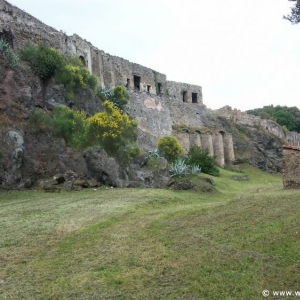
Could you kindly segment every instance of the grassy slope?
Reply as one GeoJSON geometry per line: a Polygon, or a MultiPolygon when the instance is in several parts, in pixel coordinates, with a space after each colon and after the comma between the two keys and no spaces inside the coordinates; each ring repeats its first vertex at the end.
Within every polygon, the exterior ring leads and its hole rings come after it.
{"type": "Polygon", "coordinates": [[[300,191],[282,191],[281,176],[267,174],[255,169],[245,166],[246,172],[251,179],[247,182],[237,182],[229,179],[233,172],[222,170],[221,177],[215,179],[215,187],[220,191],[213,193],[181,192],[147,189],[106,189],[90,190],[74,193],[47,194],[39,192],[0,192],[0,299],[68,299],[262,299],[261,290],[298,290],[300,285],[300,211],[300,191]]]}

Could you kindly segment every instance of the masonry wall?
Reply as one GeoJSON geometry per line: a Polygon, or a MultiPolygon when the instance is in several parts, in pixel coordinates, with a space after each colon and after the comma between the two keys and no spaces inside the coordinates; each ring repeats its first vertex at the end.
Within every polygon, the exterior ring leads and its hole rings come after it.
{"type": "Polygon", "coordinates": [[[300,147],[283,147],[283,163],[282,167],[283,183],[285,189],[300,189],[300,147]]]}
{"type": "Polygon", "coordinates": [[[216,111],[218,115],[221,115],[234,122],[238,124],[249,126],[258,126],[278,137],[278,138],[286,140],[287,143],[293,146],[300,146],[300,133],[294,132],[284,131],[282,127],[276,122],[271,120],[263,119],[259,117],[252,115],[246,113],[236,109],[232,109],[230,106],[226,106],[216,111]]]}
{"type": "Polygon", "coordinates": [[[60,51],[64,54],[69,53],[80,57],[90,72],[99,78],[99,82],[102,87],[114,87],[117,85],[122,85],[140,92],[144,91],[150,94],[157,95],[163,95],[166,91],[166,76],[149,68],[128,61],[122,58],[110,55],[95,47],[89,42],[76,35],[68,36],[61,31],[59,31],[41,22],[37,19],[16,7],[3,0],[0,0],[0,39],[1,34],[7,36],[7,33],[11,33],[13,42],[13,49],[18,50],[29,42],[38,43],[42,42],[60,51]]]}
{"type": "Polygon", "coordinates": [[[181,131],[173,131],[173,135],[177,138],[186,154],[190,148],[195,145],[200,147],[202,149],[207,149],[210,156],[215,156],[215,162],[218,166],[223,167],[226,165],[230,165],[235,161],[232,137],[231,133],[219,132],[215,132],[208,130],[203,129],[203,131],[190,132],[185,129],[181,131]]]}
{"type": "Polygon", "coordinates": [[[193,85],[171,81],[167,81],[167,95],[171,97],[174,100],[179,102],[203,104],[202,91],[202,90],[201,86],[193,85]]]}

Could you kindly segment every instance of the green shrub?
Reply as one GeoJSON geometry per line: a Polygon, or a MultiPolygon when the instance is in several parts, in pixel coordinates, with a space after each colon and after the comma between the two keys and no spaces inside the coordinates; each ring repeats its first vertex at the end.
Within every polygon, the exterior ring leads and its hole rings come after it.
{"type": "Polygon", "coordinates": [[[0,40],[0,52],[3,57],[7,60],[12,68],[15,68],[19,66],[20,65],[20,61],[19,57],[13,50],[5,40],[1,39],[0,40]]]}
{"type": "Polygon", "coordinates": [[[90,74],[87,68],[83,66],[79,58],[77,60],[74,58],[71,59],[69,55],[61,68],[60,68],[59,72],[56,73],[55,77],[55,81],[58,83],[64,84],[66,91],[66,100],[70,100],[75,97],[73,95],[81,89],[89,89],[94,91],[97,85],[98,81],[96,76],[90,74]]]}
{"type": "Polygon", "coordinates": [[[53,77],[56,71],[58,71],[62,67],[63,63],[63,58],[62,54],[55,49],[47,46],[43,43],[38,44],[40,45],[35,45],[29,42],[24,48],[20,50],[20,55],[21,59],[27,62],[35,74],[39,76],[42,81],[46,81],[53,77]]]}
{"type": "Polygon", "coordinates": [[[98,96],[103,102],[107,100],[111,102],[117,107],[123,110],[125,105],[128,103],[129,97],[128,93],[125,87],[121,86],[117,86],[113,89],[107,88],[100,88],[97,93],[98,96]]]}
{"type": "Polygon", "coordinates": [[[160,170],[161,166],[161,163],[162,157],[149,157],[147,160],[147,168],[150,170],[160,170]]]}
{"type": "Polygon", "coordinates": [[[73,110],[65,106],[58,106],[54,108],[53,114],[53,118],[54,130],[55,134],[64,138],[68,146],[75,148],[83,148],[87,146],[91,143],[89,140],[88,135],[89,125],[87,121],[85,113],[77,110],[73,110]]]}
{"type": "Polygon", "coordinates": [[[162,138],[158,141],[158,145],[157,143],[159,153],[169,161],[171,162],[175,160],[182,152],[183,154],[183,149],[182,147],[176,138],[172,136],[168,136],[163,138],[162,138]]]}
{"type": "Polygon", "coordinates": [[[187,156],[188,156],[187,163],[190,165],[196,165],[200,167],[202,172],[213,176],[219,176],[219,169],[215,166],[214,161],[214,157],[209,156],[209,152],[208,149],[204,150],[197,146],[194,146],[189,149],[187,156]]]}
{"type": "Polygon", "coordinates": [[[36,132],[48,132],[53,130],[53,120],[51,116],[44,110],[42,109],[37,108],[30,110],[28,115],[30,124],[33,126],[36,132]]]}
{"type": "Polygon", "coordinates": [[[118,149],[118,150],[115,155],[119,163],[125,164],[129,164],[133,162],[134,158],[141,157],[143,152],[142,151],[142,150],[138,145],[134,144],[126,144],[126,145],[118,149]]]}

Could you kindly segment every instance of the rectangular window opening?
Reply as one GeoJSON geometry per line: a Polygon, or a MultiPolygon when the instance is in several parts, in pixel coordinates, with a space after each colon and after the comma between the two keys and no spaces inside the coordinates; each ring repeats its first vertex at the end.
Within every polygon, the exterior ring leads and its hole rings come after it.
{"type": "Polygon", "coordinates": [[[161,83],[158,82],[157,85],[157,95],[160,95],[161,93],[162,86],[161,83]]]}
{"type": "Polygon", "coordinates": [[[150,93],[151,86],[149,85],[147,85],[147,92],[150,93]]]}
{"type": "Polygon", "coordinates": [[[141,77],[139,76],[134,75],[134,88],[139,91],[140,91],[140,87],[141,77]]]}
{"type": "Polygon", "coordinates": [[[183,96],[183,102],[188,102],[187,99],[187,91],[184,91],[182,92],[183,96]]]}
{"type": "Polygon", "coordinates": [[[196,93],[192,93],[192,103],[198,103],[198,94],[196,93]]]}
{"type": "Polygon", "coordinates": [[[131,79],[127,78],[127,82],[125,86],[127,89],[130,88],[130,80],[131,79]]]}

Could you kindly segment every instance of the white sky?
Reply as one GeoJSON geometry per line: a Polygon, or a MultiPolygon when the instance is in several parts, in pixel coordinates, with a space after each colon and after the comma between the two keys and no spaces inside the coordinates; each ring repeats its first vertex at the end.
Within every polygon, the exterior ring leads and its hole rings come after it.
{"type": "Polygon", "coordinates": [[[300,59],[300,25],[291,25],[282,15],[290,13],[290,7],[295,3],[285,0],[140,0],[7,0],[12,4],[24,10],[48,25],[65,32],[69,35],[76,33],[101,50],[156,70],[167,75],[168,80],[190,83],[202,86],[204,103],[207,107],[215,109],[227,105],[243,110],[260,107],[264,105],[283,105],[300,107],[300,85],[299,81],[300,59]]]}

